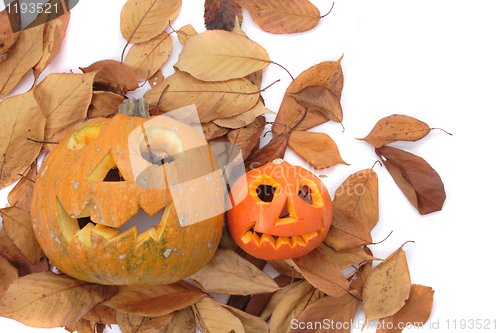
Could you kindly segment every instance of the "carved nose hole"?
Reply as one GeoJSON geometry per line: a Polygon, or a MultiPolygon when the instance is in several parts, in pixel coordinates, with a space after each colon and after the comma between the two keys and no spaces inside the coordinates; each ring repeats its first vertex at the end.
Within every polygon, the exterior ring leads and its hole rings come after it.
{"type": "Polygon", "coordinates": [[[288,208],[288,204],[285,204],[285,205],[282,210],[279,216],[279,218],[285,218],[290,216],[290,213],[288,208]]]}
{"type": "Polygon", "coordinates": [[[307,204],[312,205],[313,201],[311,194],[311,192],[312,192],[310,187],[306,185],[302,185],[299,189],[298,194],[299,197],[307,203],[307,204]]]}
{"type": "Polygon", "coordinates": [[[82,229],[89,223],[92,223],[91,219],[89,218],[91,217],[80,217],[82,218],[77,218],[78,224],[81,230],[82,229]]]}
{"type": "Polygon", "coordinates": [[[272,202],[276,188],[270,185],[264,184],[262,184],[257,187],[256,191],[257,195],[261,201],[266,202],[272,202]]]}
{"type": "Polygon", "coordinates": [[[110,169],[103,180],[105,182],[113,182],[124,181],[124,179],[121,174],[118,168],[113,168],[111,169],[110,169]]]}

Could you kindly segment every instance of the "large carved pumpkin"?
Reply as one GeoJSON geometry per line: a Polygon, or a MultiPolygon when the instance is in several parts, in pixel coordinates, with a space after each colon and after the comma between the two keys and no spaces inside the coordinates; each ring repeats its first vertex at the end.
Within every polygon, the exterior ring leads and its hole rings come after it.
{"type": "Polygon", "coordinates": [[[326,188],[319,178],[309,171],[299,166],[293,166],[281,159],[277,159],[273,162],[252,170],[238,180],[231,189],[231,195],[233,202],[240,202],[227,212],[228,227],[234,240],[246,252],[258,258],[270,260],[290,259],[302,256],[316,248],[323,240],[330,227],[332,218],[332,209],[330,196],[326,188]]]}
{"type": "Polygon", "coordinates": [[[67,137],[50,153],[41,168],[35,186],[31,214],[36,237],[46,255],[59,270],[78,279],[103,284],[169,284],[196,272],[210,261],[218,245],[222,232],[224,213],[223,185],[219,170],[203,135],[187,125],[165,116],[152,117],[148,119],[119,114],[111,119],[100,119],[93,121],[67,137]],[[158,216],[158,224],[138,234],[136,226],[128,228],[126,222],[141,210],[148,214],[158,216]]]}

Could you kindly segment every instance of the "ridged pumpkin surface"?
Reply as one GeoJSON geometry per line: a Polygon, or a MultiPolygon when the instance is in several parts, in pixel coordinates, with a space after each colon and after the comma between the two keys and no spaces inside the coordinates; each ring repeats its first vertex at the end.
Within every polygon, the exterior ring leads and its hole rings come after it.
{"type": "Polygon", "coordinates": [[[222,177],[217,177],[218,167],[203,136],[192,128],[167,117],[161,116],[146,119],[119,114],[111,119],[97,119],[64,139],[48,156],[41,168],[35,186],[31,214],[36,237],[46,255],[59,270],[78,279],[103,284],[170,284],[194,273],[210,262],[221,237],[224,218],[224,202],[222,177]],[[139,234],[135,226],[122,232],[117,229],[141,209],[150,215],[163,211],[161,220],[157,225],[139,234]],[[170,159],[157,163],[148,158],[148,154],[165,146],[169,146],[170,159]],[[112,168],[121,179],[110,181],[105,177],[112,168]],[[156,137],[160,137],[160,143],[155,147],[152,141],[156,137]],[[84,221],[91,222],[83,226],[84,221]]]}

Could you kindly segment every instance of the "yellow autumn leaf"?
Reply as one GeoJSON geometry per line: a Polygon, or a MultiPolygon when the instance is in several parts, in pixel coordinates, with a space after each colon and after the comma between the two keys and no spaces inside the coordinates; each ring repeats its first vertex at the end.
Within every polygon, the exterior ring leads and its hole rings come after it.
{"type": "Polygon", "coordinates": [[[76,123],[85,119],[92,97],[92,88],[93,80],[97,72],[92,72],[85,74],[59,73],[51,74],[35,87],[35,97],[41,108],[43,114],[47,119],[45,133],[45,139],[50,138],[53,134],[69,125],[76,123]]]}
{"type": "Polygon", "coordinates": [[[138,81],[146,81],[160,69],[168,59],[172,50],[172,40],[169,34],[163,31],[160,35],[150,40],[140,43],[134,44],[130,49],[124,61],[124,63],[130,67],[135,73],[138,81]]]}
{"type": "Polygon", "coordinates": [[[45,118],[39,106],[34,97],[33,90],[29,92],[11,97],[3,100],[0,104],[0,188],[7,186],[19,178],[19,174],[23,173],[35,159],[43,145],[39,142],[32,141],[36,140],[40,141],[44,139],[45,118]]]}
{"type": "Polygon", "coordinates": [[[328,168],[340,163],[348,165],[341,157],[337,146],[328,134],[324,133],[318,133],[294,130],[291,134],[288,143],[289,147],[292,149],[312,166],[319,169],[328,168]]]}
{"type": "Polygon", "coordinates": [[[187,40],[177,62],[174,66],[180,70],[187,72],[198,79],[208,81],[222,81],[237,78],[241,78],[266,67],[271,63],[267,52],[263,47],[244,36],[231,32],[220,30],[210,30],[200,34],[194,35],[187,40]]]}
{"type": "Polygon", "coordinates": [[[43,34],[44,26],[42,25],[30,29],[26,29],[22,31],[14,47],[9,50],[8,56],[5,60],[0,62],[0,99],[4,98],[12,90],[31,68],[33,68],[39,61],[43,53],[43,34]]]}
{"type": "Polygon", "coordinates": [[[167,28],[169,24],[179,13],[182,5],[182,0],[129,0],[123,5],[120,17],[120,27],[123,37],[130,43],[135,43],[144,42],[157,36],[167,28]]]}
{"type": "Polygon", "coordinates": [[[152,105],[157,105],[160,100],[159,109],[166,112],[190,105],[194,104],[197,110],[200,122],[205,123],[214,119],[230,117],[247,111],[253,107],[257,102],[259,98],[258,91],[258,87],[245,78],[218,82],[207,82],[199,80],[184,72],[177,71],[172,75],[166,78],[160,83],[156,85],[145,93],[144,97],[147,102],[152,105]]]}

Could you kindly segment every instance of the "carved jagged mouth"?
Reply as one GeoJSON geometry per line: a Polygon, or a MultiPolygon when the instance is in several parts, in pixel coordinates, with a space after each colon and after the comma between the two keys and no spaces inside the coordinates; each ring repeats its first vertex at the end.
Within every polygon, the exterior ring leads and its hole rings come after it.
{"type": "Polygon", "coordinates": [[[304,235],[288,237],[289,236],[279,236],[258,232],[254,230],[255,224],[252,224],[248,229],[244,231],[241,237],[241,239],[245,245],[253,241],[257,246],[261,246],[263,243],[268,242],[274,249],[278,249],[283,246],[287,246],[291,248],[302,247],[306,247],[309,241],[317,237],[321,237],[324,231],[323,227],[319,230],[304,235]]]}
{"type": "Polygon", "coordinates": [[[118,229],[96,223],[90,219],[90,215],[88,210],[84,210],[78,217],[69,214],[63,207],[59,199],[56,197],[59,219],[64,238],[69,246],[73,238],[75,238],[90,249],[92,245],[92,234],[100,236],[110,242],[117,241],[123,237],[128,237],[132,234],[136,239],[136,246],[138,246],[150,238],[158,242],[164,231],[172,205],[167,206],[164,210],[160,211],[151,217],[158,219],[156,215],[162,215],[158,223],[152,227],[138,234],[137,226],[132,226],[128,228],[130,220],[126,222],[118,229]]]}

